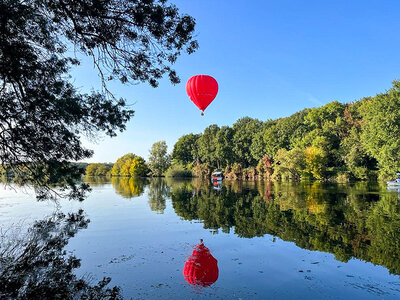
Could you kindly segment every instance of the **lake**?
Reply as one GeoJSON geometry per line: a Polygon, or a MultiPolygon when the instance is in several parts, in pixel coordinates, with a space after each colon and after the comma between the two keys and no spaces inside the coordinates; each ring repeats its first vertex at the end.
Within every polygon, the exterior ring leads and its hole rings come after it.
{"type": "Polygon", "coordinates": [[[141,180],[125,178],[85,178],[93,190],[84,202],[62,200],[55,202],[37,202],[30,189],[11,185],[0,190],[0,223],[4,246],[5,232],[17,231],[20,236],[32,232],[35,223],[54,217],[58,213],[80,213],[88,222],[73,228],[62,227],[75,233],[63,235],[66,245],[62,244],[67,256],[72,255],[80,260],[80,266],[73,269],[74,274],[96,284],[104,276],[112,278],[108,286],[120,286],[123,298],[146,299],[343,299],[400,299],[400,192],[387,190],[384,184],[362,182],[351,184],[340,184],[315,182],[285,183],[227,181],[220,185],[213,185],[209,182],[198,180],[153,179],[141,180]]]}

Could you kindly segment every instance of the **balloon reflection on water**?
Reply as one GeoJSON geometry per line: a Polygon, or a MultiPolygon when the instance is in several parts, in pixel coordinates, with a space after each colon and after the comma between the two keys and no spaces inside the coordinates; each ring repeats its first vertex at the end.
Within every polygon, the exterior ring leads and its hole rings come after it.
{"type": "Polygon", "coordinates": [[[219,271],[218,266],[218,261],[213,257],[208,248],[204,245],[203,240],[200,240],[200,244],[196,245],[191,256],[187,260],[184,266],[183,273],[184,278],[190,285],[206,287],[210,286],[218,280],[219,271]]]}

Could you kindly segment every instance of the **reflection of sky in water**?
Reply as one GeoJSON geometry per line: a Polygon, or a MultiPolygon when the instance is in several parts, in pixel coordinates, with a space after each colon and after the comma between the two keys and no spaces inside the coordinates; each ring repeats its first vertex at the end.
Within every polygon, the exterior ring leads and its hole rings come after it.
{"type": "MultiPolygon", "coordinates": [[[[294,298],[346,298],[351,297],[356,299],[375,298],[396,299],[400,294],[400,281],[398,276],[390,275],[386,268],[352,258],[348,263],[340,262],[329,252],[312,251],[298,247],[293,241],[284,241],[278,237],[267,234],[260,237],[240,238],[233,226],[228,234],[219,229],[204,229],[204,222],[195,218],[191,222],[178,216],[173,206],[171,193],[179,189],[185,189],[185,184],[160,181],[149,184],[117,183],[99,183],[93,185],[93,191],[87,200],[81,203],[63,200],[59,203],[62,211],[76,211],[80,208],[84,209],[91,222],[88,228],[80,231],[69,243],[66,249],[82,260],[82,266],[77,272],[96,281],[107,275],[112,278],[111,285],[121,285],[124,295],[139,298],[294,298]],[[184,280],[182,272],[183,266],[201,237],[214,257],[218,260],[219,274],[218,280],[208,288],[193,287],[184,280]],[[131,197],[127,197],[126,188],[134,190],[131,197]]],[[[354,188],[343,189],[337,193],[330,187],[317,186],[310,190],[300,190],[286,185],[267,187],[248,186],[243,187],[233,186],[228,188],[234,193],[243,193],[243,189],[258,191],[264,201],[276,201],[284,211],[308,212],[305,217],[319,218],[325,214],[339,213],[336,206],[328,206],[318,197],[330,197],[331,201],[347,193],[353,197],[350,203],[352,210],[362,210],[364,201],[375,203],[376,194],[354,188]],[[299,193],[304,199],[296,198],[299,193]]],[[[51,214],[57,206],[53,202],[34,202],[31,195],[8,190],[0,190],[0,224],[3,229],[13,224],[21,224],[25,227],[35,220],[51,214]]],[[[193,183],[187,194],[194,196],[202,187],[202,194],[205,200],[225,191],[206,190],[207,184],[193,183]]],[[[382,206],[382,211],[398,209],[397,205],[391,206],[382,206]]],[[[390,192],[381,189],[385,196],[390,192]]],[[[194,215],[205,212],[194,211],[194,215]]],[[[229,206],[220,211],[230,210],[229,206]]],[[[263,202],[250,202],[258,205],[263,202]]],[[[181,201],[193,201],[188,198],[181,201]]]]}

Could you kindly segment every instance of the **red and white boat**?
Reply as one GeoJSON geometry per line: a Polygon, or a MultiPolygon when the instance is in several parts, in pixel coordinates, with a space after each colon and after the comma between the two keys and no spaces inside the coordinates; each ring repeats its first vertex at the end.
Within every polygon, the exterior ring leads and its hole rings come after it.
{"type": "Polygon", "coordinates": [[[223,173],[219,171],[215,172],[213,172],[211,176],[213,182],[216,181],[222,181],[223,179],[223,173]]]}

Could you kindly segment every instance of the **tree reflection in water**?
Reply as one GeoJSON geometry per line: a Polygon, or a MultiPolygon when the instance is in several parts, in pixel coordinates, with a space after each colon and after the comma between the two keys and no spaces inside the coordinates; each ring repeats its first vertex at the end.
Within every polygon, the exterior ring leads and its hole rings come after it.
{"type": "Polygon", "coordinates": [[[130,199],[134,197],[138,197],[142,195],[144,191],[145,186],[149,183],[147,179],[140,178],[126,177],[111,177],[111,182],[115,190],[115,192],[125,198],[130,199]]]}
{"type": "Polygon", "coordinates": [[[70,238],[74,236],[79,230],[88,227],[89,220],[84,217],[82,209],[77,213],[69,214],[57,213],[46,219],[36,222],[22,235],[9,229],[6,233],[2,228],[0,240],[0,299],[7,299],[122,299],[119,287],[107,288],[110,278],[105,278],[94,286],[73,274],[73,269],[80,267],[80,260],[73,256],[67,256],[64,248],[70,238]]]}
{"type": "Polygon", "coordinates": [[[110,178],[106,176],[85,176],[83,180],[91,186],[102,186],[110,182],[110,178]]]}
{"type": "Polygon", "coordinates": [[[150,181],[149,187],[148,198],[150,209],[160,214],[163,214],[166,207],[166,199],[169,193],[169,187],[166,182],[166,181],[161,178],[154,178],[154,179],[150,181]]]}
{"type": "MultiPolygon", "coordinates": [[[[386,187],[364,182],[343,185],[317,182],[286,183],[246,181],[225,181],[222,187],[215,191],[210,182],[202,180],[180,180],[158,178],[150,180],[148,196],[150,209],[162,214],[166,206],[166,199],[170,198],[176,214],[186,220],[201,220],[204,227],[216,233],[220,230],[227,233],[232,231],[240,237],[249,238],[271,234],[287,241],[291,241],[301,248],[329,252],[335,255],[336,259],[346,262],[353,257],[384,266],[392,273],[400,275],[400,214],[399,193],[386,191],[386,187]]],[[[113,178],[112,182],[116,192],[128,198],[141,195],[147,181],[131,178],[113,178]]]]}
{"type": "MultiPolygon", "coordinates": [[[[329,252],[335,255],[338,260],[347,261],[353,257],[387,267],[391,273],[400,274],[400,213],[399,194],[387,191],[385,187],[363,183],[349,185],[325,184],[318,182],[286,183],[225,181],[221,189],[215,191],[210,182],[199,180],[191,180],[180,181],[168,179],[153,179],[149,181],[131,178],[112,178],[111,181],[117,194],[130,198],[142,195],[148,182],[149,208],[162,214],[170,198],[176,214],[186,220],[202,220],[204,228],[214,231],[233,232],[240,237],[249,238],[269,234],[294,243],[301,248],[329,252]]],[[[105,287],[110,279],[106,278],[94,286],[75,276],[72,271],[79,266],[79,259],[73,256],[67,256],[63,248],[79,230],[88,227],[89,220],[83,216],[83,210],[75,214],[56,214],[47,219],[36,222],[23,236],[13,236],[11,232],[0,231],[0,298],[17,298],[21,299],[40,298],[56,298],[117,299],[122,298],[119,289],[105,287]]]]}
{"type": "Polygon", "coordinates": [[[218,279],[219,274],[218,263],[217,259],[215,259],[208,248],[204,245],[203,240],[200,240],[200,244],[196,245],[193,251],[191,256],[189,256],[185,263],[183,270],[183,275],[185,280],[191,285],[205,287],[209,286],[215,283],[218,279]]]}
{"type": "Polygon", "coordinates": [[[289,183],[225,182],[221,190],[214,190],[209,183],[201,185],[197,182],[180,182],[168,181],[171,188],[170,195],[173,207],[177,215],[187,220],[201,220],[205,228],[217,233],[219,229],[225,232],[233,231],[240,237],[249,238],[271,234],[287,241],[291,241],[301,248],[329,252],[335,255],[336,259],[346,262],[353,257],[384,266],[392,273],[400,275],[400,212],[399,195],[376,185],[363,182],[350,185],[326,184],[319,182],[289,183]]]}

